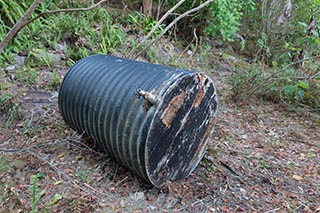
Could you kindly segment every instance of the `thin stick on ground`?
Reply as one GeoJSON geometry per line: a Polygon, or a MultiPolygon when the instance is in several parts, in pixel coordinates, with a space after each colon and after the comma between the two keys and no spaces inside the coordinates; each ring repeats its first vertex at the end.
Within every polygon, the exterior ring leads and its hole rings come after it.
{"type": "Polygon", "coordinates": [[[25,13],[20,19],[12,28],[7,34],[0,44],[0,53],[2,52],[4,48],[11,39],[22,29],[29,24],[36,20],[45,15],[66,12],[71,12],[88,11],[93,9],[97,7],[103,3],[109,1],[107,0],[102,0],[95,4],[89,7],[85,8],[79,8],[61,9],[43,12],[34,18],[30,19],[29,21],[27,20],[32,13],[41,2],[43,0],[35,0],[25,13]]]}
{"type": "MultiPolygon", "coordinates": [[[[37,148],[43,147],[56,146],[60,144],[67,144],[74,145],[69,141],[81,140],[81,137],[74,135],[66,138],[62,140],[57,140],[53,142],[49,142],[47,141],[43,143],[37,144],[32,146],[24,147],[26,146],[21,146],[18,148],[8,148],[4,146],[0,146],[0,152],[6,153],[9,154],[16,153],[20,153],[24,152],[37,148]]],[[[26,141],[22,144],[25,145],[28,140],[27,138],[26,141]]],[[[79,146],[73,145],[76,146],[79,150],[81,147],[79,146]]],[[[93,150],[91,151],[96,154],[97,152],[93,150]]],[[[87,150],[86,148],[86,151],[90,151],[92,150],[87,150]]],[[[100,155],[102,155],[101,153],[100,155]]]]}
{"type": "Polygon", "coordinates": [[[98,194],[102,195],[106,196],[106,194],[95,189],[96,190],[91,190],[94,188],[88,185],[89,184],[84,184],[85,188],[80,185],[79,181],[72,178],[56,166],[47,160],[45,159],[41,156],[30,150],[27,150],[27,154],[28,153],[33,156],[44,162],[50,166],[51,168],[57,172],[59,176],[61,175],[64,177],[71,183],[75,186],[91,195],[92,196],[98,199],[100,199],[100,197],[95,193],[100,193],[98,194]],[[90,189],[87,189],[88,188],[90,189]]]}
{"type": "MultiPolygon", "coordinates": [[[[135,59],[143,52],[147,49],[164,35],[169,29],[175,25],[178,21],[194,12],[198,11],[206,6],[210,3],[214,1],[215,0],[209,0],[199,5],[199,6],[192,9],[186,12],[179,16],[170,23],[158,36],[147,44],[146,47],[145,47],[133,57],[135,59]]],[[[134,51],[138,48],[136,48],[132,51],[134,51]]]]}

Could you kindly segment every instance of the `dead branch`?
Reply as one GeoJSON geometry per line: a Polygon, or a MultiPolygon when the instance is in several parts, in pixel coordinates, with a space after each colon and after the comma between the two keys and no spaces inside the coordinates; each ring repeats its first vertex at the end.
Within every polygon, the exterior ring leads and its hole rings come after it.
{"type": "Polygon", "coordinates": [[[285,71],[287,69],[297,64],[308,61],[320,58],[320,55],[315,55],[317,56],[314,56],[302,59],[288,65],[279,70],[276,71],[276,73],[285,71]]]}
{"type": "MultiPolygon", "coordinates": [[[[21,146],[18,148],[13,148],[11,149],[4,146],[0,146],[0,152],[7,153],[19,153],[26,152],[33,149],[43,147],[56,146],[60,144],[67,144],[67,143],[71,144],[71,142],[69,141],[80,140],[78,136],[77,139],[74,134],[72,137],[68,137],[62,140],[57,140],[53,142],[47,142],[47,141],[43,143],[38,144],[33,146],[25,147],[25,145],[28,140],[28,138],[23,144],[23,146],[21,146]]],[[[94,149],[93,152],[95,153],[94,149]]],[[[89,151],[91,151],[90,149],[89,151]]]]}
{"type": "MultiPolygon", "coordinates": [[[[209,0],[199,5],[199,6],[192,9],[184,13],[173,20],[158,36],[147,44],[146,47],[145,47],[133,57],[134,59],[136,58],[143,52],[147,49],[158,40],[172,27],[180,20],[185,17],[192,13],[193,13],[201,9],[206,6],[210,3],[214,1],[215,0],[209,0]]],[[[138,48],[136,48],[131,52],[133,52],[138,48]]]]}
{"type": "Polygon", "coordinates": [[[180,0],[176,5],[166,12],[156,24],[151,30],[135,48],[128,53],[128,57],[130,58],[135,51],[136,50],[142,46],[152,35],[158,28],[169,15],[184,2],[186,1],[184,0],[180,0]]]}
{"type": "Polygon", "coordinates": [[[78,8],[62,9],[54,10],[50,11],[46,11],[39,14],[39,15],[25,23],[25,25],[23,27],[27,25],[41,17],[45,15],[54,14],[65,12],[69,13],[71,12],[88,11],[93,9],[97,7],[103,3],[109,1],[107,0],[102,0],[97,3],[89,7],[85,8],[78,8]]]}
{"type": "Polygon", "coordinates": [[[233,170],[228,164],[223,162],[224,161],[219,161],[221,165],[231,172],[233,174],[239,177],[241,176],[233,170]]]}
{"type": "Polygon", "coordinates": [[[199,43],[198,38],[198,37],[196,33],[196,28],[194,28],[193,34],[194,32],[195,45],[194,49],[191,55],[189,56],[192,57],[194,55],[197,50],[198,46],[198,41],[199,43]]]}
{"type": "Polygon", "coordinates": [[[190,47],[195,40],[196,45],[195,43],[195,46],[194,50],[191,56],[190,54],[190,57],[192,57],[196,51],[198,47],[198,38],[196,34],[196,28],[194,28],[194,36],[192,40],[181,53],[175,60],[175,63],[177,63],[180,59],[190,47]]]}
{"type": "Polygon", "coordinates": [[[17,22],[7,34],[3,40],[1,41],[0,46],[0,53],[1,53],[8,42],[19,32],[27,21],[28,18],[36,8],[41,2],[43,0],[34,0],[34,1],[31,5],[27,10],[25,13],[17,22]]]}
{"type": "Polygon", "coordinates": [[[3,40],[0,44],[0,53],[2,52],[4,48],[7,44],[22,28],[36,20],[45,15],[54,14],[65,12],[71,12],[88,11],[93,9],[105,2],[107,2],[107,0],[102,0],[95,4],[89,7],[85,8],[79,8],[61,9],[43,12],[34,18],[33,18],[28,21],[27,19],[39,4],[42,0],[35,0],[18,22],[16,23],[3,40]]]}

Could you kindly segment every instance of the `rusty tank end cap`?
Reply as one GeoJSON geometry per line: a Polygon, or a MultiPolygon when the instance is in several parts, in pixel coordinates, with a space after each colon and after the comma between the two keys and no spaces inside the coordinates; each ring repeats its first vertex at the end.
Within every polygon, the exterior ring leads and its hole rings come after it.
{"type": "Polygon", "coordinates": [[[152,184],[157,187],[161,187],[168,181],[173,181],[180,180],[188,176],[194,170],[201,160],[205,152],[207,145],[207,141],[213,132],[217,107],[217,103],[216,90],[212,81],[207,75],[199,73],[191,73],[180,78],[166,90],[159,103],[153,117],[148,133],[145,148],[145,161],[147,177],[152,184]]]}

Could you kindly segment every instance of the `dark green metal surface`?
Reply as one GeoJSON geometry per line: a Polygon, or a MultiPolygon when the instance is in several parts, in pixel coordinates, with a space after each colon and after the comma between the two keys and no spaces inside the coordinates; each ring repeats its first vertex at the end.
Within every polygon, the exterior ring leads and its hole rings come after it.
{"type": "Polygon", "coordinates": [[[179,69],[146,63],[105,55],[94,55],[85,58],[76,63],[67,73],[61,85],[59,96],[59,108],[62,115],[69,126],[81,133],[87,134],[100,148],[104,150],[126,167],[156,186],[160,186],[169,181],[179,180],[189,175],[199,163],[207,146],[207,140],[213,132],[214,120],[217,107],[216,91],[210,78],[203,74],[179,69]]]}

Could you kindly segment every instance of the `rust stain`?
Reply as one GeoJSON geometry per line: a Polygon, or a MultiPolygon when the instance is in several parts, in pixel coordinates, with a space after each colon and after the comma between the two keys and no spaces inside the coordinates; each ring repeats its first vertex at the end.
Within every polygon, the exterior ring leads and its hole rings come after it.
{"type": "Polygon", "coordinates": [[[187,94],[188,93],[184,92],[179,95],[175,96],[170,102],[168,105],[168,106],[164,111],[161,116],[162,123],[168,128],[171,124],[176,114],[176,113],[181,107],[187,94]]]}
{"type": "Polygon", "coordinates": [[[192,104],[192,108],[197,107],[199,106],[204,96],[204,94],[205,92],[203,87],[201,85],[201,87],[195,98],[195,99],[192,104]]]}

